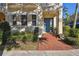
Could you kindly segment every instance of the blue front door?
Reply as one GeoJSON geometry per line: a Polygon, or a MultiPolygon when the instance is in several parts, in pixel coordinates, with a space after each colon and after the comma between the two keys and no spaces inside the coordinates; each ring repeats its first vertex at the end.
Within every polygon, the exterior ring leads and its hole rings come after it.
{"type": "Polygon", "coordinates": [[[45,17],[44,22],[45,30],[46,32],[50,32],[50,19],[46,18],[45,17]]]}

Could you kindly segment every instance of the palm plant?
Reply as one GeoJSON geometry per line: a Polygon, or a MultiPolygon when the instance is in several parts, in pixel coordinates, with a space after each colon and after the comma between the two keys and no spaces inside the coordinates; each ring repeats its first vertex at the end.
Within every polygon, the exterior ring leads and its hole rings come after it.
{"type": "Polygon", "coordinates": [[[66,12],[66,25],[70,24],[69,23],[70,17],[69,18],[69,14],[70,13],[66,12]]]}
{"type": "Polygon", "coordinates": [[[64,7],[63,11],[66,16],[66,18],[64,20],[64,26],[65,24],[64,29],[64,33],[65,37],[69,36],[70,34],[70,28],[69,24],[70,20],[70,16],[68,12],[68,8],[64,7]]]}
{"type": "Polygon", "coordinates": [[[68,25],[70,18],[68,11],[69,10],[65,7],[63,10],[66,16],[65,23],[67,25],[68,25]]]}

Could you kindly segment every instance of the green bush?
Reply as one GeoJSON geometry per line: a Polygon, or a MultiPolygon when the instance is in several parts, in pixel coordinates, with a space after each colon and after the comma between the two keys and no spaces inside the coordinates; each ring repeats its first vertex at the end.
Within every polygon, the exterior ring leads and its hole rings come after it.
{"type": "Polygon", "coordinates": [[[76,37],[76,34],[77,30],[75,29],[71,29],[70,32],[70,36],[72,37],[76,37]]]}
{"type": "MultiPolygon", "coordinates": [[[[75,28],[77,29],[70,28],[70,31],[69,32],[65,32],[65,34],[66,38],[65,38],[64,42],[71,45],[79,45],[79,29],[75,28]]],[[[67,29],[66,29],[67,31],[69,30],[67,29]]]]}
{"type": "Polygon", "coordinates": [[[0,30],[0,42],[2,39],[2,32],[0,30]]]}
{"type": "Polygon", "coordinates": [[[70,28],[71,30],[70,26],[67,26],[67,24],[64,28],[64,34],[66,37],[70,35],[70,28]]]}
{"type": "Polygon", "coordinates": [[[16,32],[11,35],[19,35],[21,33],[17,31],[18,32],[16,32]]]}
{"type": "Polygon", "coordinates": [[[18,37],[13,35],[9,38],[12,40],[16,40],[18,37]]]}
{"type": "Polygon", "coordinates": [[[79,30],[77,29],[71,29],[70,31],[70,35],[71,37],[75,37],[78,38],[79,36],[79,30]]]}
{"type": "Polygon", "coordinates": [[[79,46],[79,29],[77,29],[76,35],[75,35],[77,39],[76,40],[76,45],[79,46]]]}
{"type": "Polygon", "coordinates": [[[18,33],[19,32],[16,33],[11,35],[11,39],[19,40],[24,41],[32,41],[33,35],[33,33],[24,33],[26,32],[18,33]]]}
{"type": "Polygon", "coordinates": [[[70,45],[76,45],[76,38],[70,37],[66,37],[64,40],[64,42],[70,45]]]}
{"type": "Polygon", "coordinates": [[[21,32],[21,33],[18,34],[20,35],[25,35],[25,32],[21,32]]]}
{"type": "Polygon", "coordinates": [[[21,32],[21,33],[17,31],[17,32],[12,34],[11,36],[13,37],[11,38],[16,37],[17,37],[16,40],[21,40],[22,38],[25,34],[25,32],[21,32]]]}
{"type": "Polygon", "coordinates": [[[76,45],[79,46],[79,38],[77,38],[76,41],[76,45]]]}
{"type": "Polygon", "coordinates": [[[2,36],[2,32],[0,30],[0,39],[2,36]]]}
{"type": "Polygon", "coordinates": [[[24,35],[17,35],[17,40],[21,40],[23,36],[24,35]]]}
{"type": "Polygon", "coordinates": [[[77,38],[76,41],[76,45],[79,46],[79,38],[77,38]]]}
{"type": "Polygon", "coordinates": [[[27,41],[27,36],[25,34],[22,38],[22,42],[26,43],[25,42],[27,41]]]}
{"type": "Polygon", "coordinates": [[[79,29],[77,29],[76,36],[78,39],[79,37],[79,29]]]}
{"type": "Polygon", "coordinates": [[[33,35],[32,33],[28,33],[27,35],[26,33],[27,39],[28,41],[32,41],[33,35]]]}
{"type": "Polygon", "coordinates": [[[32,41],[33,35],[32,33],[25,33],[27,34],[23,35],[20,36],[22,41],[32,41]]]}
{"type": "Polygon", "coordinates": [[[38,34],[34,35],[33,36],[33,42],[37,42],[38,38],[38,34]]]}

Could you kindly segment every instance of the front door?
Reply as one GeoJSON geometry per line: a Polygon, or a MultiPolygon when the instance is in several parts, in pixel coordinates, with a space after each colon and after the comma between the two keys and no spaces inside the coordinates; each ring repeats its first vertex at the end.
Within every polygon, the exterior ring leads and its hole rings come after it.
{"type": "Polygon", "coordinates": [[[44,22],[45,30],[46,32],[50,32],[50,19],[46,18],[45,17],[44,22]]]}
{"type": "Polygon", "coordinates": [[[46,33],[47,32],[51,32],[51,27],[53,27],[53,18],[44,18],[44,24],[46,33]]]}

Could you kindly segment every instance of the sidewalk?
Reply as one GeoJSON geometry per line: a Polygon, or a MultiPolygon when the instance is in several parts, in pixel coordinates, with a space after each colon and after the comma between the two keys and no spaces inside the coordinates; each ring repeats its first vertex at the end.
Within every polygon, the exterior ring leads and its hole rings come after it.
{"type": "Polygon", "coordinates": [[[72,50],[59,50],[47,51],[17,51],[19,50],[15,51],[17,50],[11,51],[4,51],[2,56],[79,56],[79,49],[76,49],[72,50]]]}

